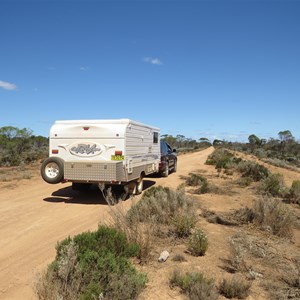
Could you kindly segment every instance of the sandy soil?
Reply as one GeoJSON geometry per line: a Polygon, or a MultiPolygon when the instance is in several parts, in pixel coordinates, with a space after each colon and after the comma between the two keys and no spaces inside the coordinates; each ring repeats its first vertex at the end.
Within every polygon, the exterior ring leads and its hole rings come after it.
{"type": "MultiPolygon", "coordinates": [[[[33,171],[33,178],[0,183],[0,299],[35,299],[33,287],[38,273],[45,270],[47,266],[55,257],[55,246],[57,242],[67,237],[89,230],[95,230],[99,223],[105,223],[110,219],[109,215],[110,209],[103,198],[99,190],[95,189],[87,193],[80,193],[72,190],[70,184],[49,185],[40,178],[37,166],[33,171]]],[[[162,264],[155,259],[146,265],[137,267],[148,274],[149,282],[139,299],[143,300],[156,299],[184,299],[177,289],[170,290],[168,282],[170,273],[176,266],[185,271],[200,271],[217,280],[229,276],[222,267],[222,263],[229,253],[228,238],[241,229],[237,227],[233,227],[210,223],[204,218],[200,216],[198,224],[209,237],[209,249],[204,257],[197,257],[187,256],[187,261],[176,265],[170,258],[162,264]]],[[[176,188],[190,172],[200,172],[212,183],[222,189],[222,193],[212,193],[201,195],[193,195],[201,208],[205,207],[217,213],[229,212],[247,206],[251,206],[253,201],[257,196],[253,187],[242,188],[235,184],[236,176],[218,175],[214,167],[204,164],[209,154],[213,152],[213,147],[199,152],[178,156],[178,171],[167,178],[152,177],[145,180],[144,190],[153,185],[161,185],[176,188]]],[[[258,281],[254,281],[251,288],[251,294],[247,299],[270,299],[268,293],[262,289],[258,281]]],[[[300,179],[300,173],[270,166],[271,172],[279,172],[283,175],[288,186],[296,179],[300,179]]],[[[295,235],[295,240],[293,244],[279,241],[285,251],[292,253],[300,253],[300,230],[296,230],[295,235]]],[[[181,243],[174,245],[165,245],[172,255],[185,253],[185,246],[181,243]]],[[[159,245],[154,250],[154,256],[159,256],[160,251],[165,250],[164,245],[159,245]]],[[[122,205],[126,210],[130,207],[131,201],[127,200],[117,205],[122,205]]],[[[133,199],[138,201],[141,196],[137,196],[133,199]]],[[[252,159],[250,157],[243,155],[243,158],[252,159]]]]}

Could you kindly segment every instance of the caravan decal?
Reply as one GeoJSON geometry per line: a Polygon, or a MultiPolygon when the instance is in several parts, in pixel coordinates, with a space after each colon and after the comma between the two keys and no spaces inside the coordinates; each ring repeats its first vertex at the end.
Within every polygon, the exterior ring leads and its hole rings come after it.
{"type": "Polygon", "coordinates": [[[96,144],[97,143],[79,143],[81,144],[71,145],[70,149],[70,153],[77,156],[88,157],[99,155],[102,151],[102,150],[101,146],[96,144]]]}

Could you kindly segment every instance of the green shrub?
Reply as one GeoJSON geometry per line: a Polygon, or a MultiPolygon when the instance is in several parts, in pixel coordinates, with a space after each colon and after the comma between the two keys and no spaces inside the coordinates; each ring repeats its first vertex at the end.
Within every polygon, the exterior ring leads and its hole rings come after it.
{"type": "Polygon", "coordinates": [[[138,245],[128,243],[124,234],[112,228],[104,226],[100,226],[98,230],[94,232],[88,232],[77,235],[72,239],[69,237],[57,245],[57,254],[54,262],[48,268],[47,272],[40,281],[37,287],[37,294],[39,299],[98,299],[103,296],[106,299],[135,299],[144,287],[147,280],[146,274],[138,273],[128,258],[134,256],[140,251],[138,245]],[[50,296],[45,298],[45,294],[50,296]],[[45,290],[49,288],[49,292],[45,290]]]}
{"type": "Polygon", "coordinates": [[[196,221],[196,220],[195,216],[183,215],[177,215],[172,219],[172,223],[174,228],[173,231],[176,237],[180,238],[189,236],[191,232],[191,229],[194,228],[196,221]]]}
{"type": "Polygon", "coordinates": [[[239,278],[234,276],[230,279],[223,279],[219,285],[218,287],[219,293],[227,298],[231,299],[233,298],[244,299],[248,297],[250,292],[249,290],[251,286],[251,283],[246,281],[241,278],[239,278]]]}
{"type": "Polygon", "coordinates": [[[171,276],[170,281],[170,287],[178,286],[184,293],[188,295],[189,299],[208,300],[214,300],[219,299],[215,289],[213,280],[205,277],[202,273],[198,272],[182,274],[179,270],[174,270],[171,276]]]}
{"type": "Polygon", "coordinates": [[[265,194],[273,196],[278,196],[280,197],[284,195],[286,190],[283,180],[283,176],[280,174],[272,174],[268,176],[270,177],[265,178],[261,183],[259,187],[259,191],[265,194]]]}
{"type": "Polygon", "coordinates": [[[205,253],[208,247],[208,239],[207,237],[202,230],[198,229],[191,235],[190,239],[189,237],[188,247],[188,251],[194,256],[203,256],[205,253]]]}
{"type": "Polygon", "coordinates": [[[207,181],[205,177],[201,175],[193,173],[188,174],[190,175],[186,180],[186,184],[189,186],[198,186],[202,184],[202,182],[207,181]]]}
{"type": "Polygon", "coordinates": [[[204,194],[209,192],[210,190],[210,186],[206,178],[204,179],[206,180],[202,181],[201,186],[197,189],[196,189],[195,193],[198,194],[204,194]]]}
{"type": "Polygon", "coordinates": [[[216,149],[211,155],[210,154],[206,162],[206,164],[211,165],[215,165],[217,169],[227,169],[233,163],[234,163],[238,162],[239,159],[234,157],[234,155],[227,150],[223,148],[218,148],[220,149],[216,149]]]}
{"type": "Polygon", "coordinates": [[[289,191],[286,196],[286,197],[288,201],[293,203],[300,204],[300,181],[298,180],[294,180],[296,181],[293,181],[292,185],[289,191]]]}
{"type": "Polygon", "coordinates": [[[269,176],[269,172],[267,168],[254,162],[246,161],[242,161],[244,162],[240,162],[237,167],[238,171],[242,174],[243,177],[251,178],[254,181],[259,181],[268,177],[269,176]]]}
{"type": "Polygon", "coordinates": [[[203,194],[209,192],[209,184],[207,180],[204,176],[197,174],[192,173],[188,174],[191,175],[186,179],[186,183],[189,187],[190,186],[198,187],[195,192],[195,193],[199,194],[203,194]]]}
{"type": "Polygon", "coordinates": [[[243,177],[239,178],[236,182],[239,186],[244,187],[246,187],[250,186],[253,181],[250,177],[243,177]]]}

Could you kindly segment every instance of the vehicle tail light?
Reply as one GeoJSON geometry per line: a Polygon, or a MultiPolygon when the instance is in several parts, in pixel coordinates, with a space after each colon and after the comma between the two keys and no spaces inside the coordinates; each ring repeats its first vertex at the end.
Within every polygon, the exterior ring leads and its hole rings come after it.
{"type": "Polygon", "coordinates": [[[53,149],[52,152],[52,154],[58,154],[59,152],[59,150],[55,149],[53,149]]]}
{"type": "Polygon", "coordinates": [[[115,155],[118,155],[122,156],[122,151],[115,151],[115,155]]]}
{"type": "Polygon", "coordinates": [[[86,131],[89,130],[90,127],[84,127],[82,128],[86,131]]]}

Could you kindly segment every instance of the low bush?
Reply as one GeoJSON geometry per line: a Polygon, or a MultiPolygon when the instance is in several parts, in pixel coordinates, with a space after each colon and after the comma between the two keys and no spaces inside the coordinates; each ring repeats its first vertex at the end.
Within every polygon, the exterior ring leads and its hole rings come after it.
{"type": "Polygon", "coordinates": [[[253,208],[254,218],[253,222],[260,227],[265,230],[275,235],[288,238],[293,238],[293,221],[292,214],[288,207],[283,203],[280,200],[267,197],[263,197],[255,201],[253,208]]]}
{"type": "Polygon", "coordinates": [[[238,171],[242,174],[243,177],[250,178],[254,181],[259,181],[268,177],[269,176],[269,172],[267,168],[254,162],[248,161],[243,161],[239,163],[237,167],[238,171]]]}
{"type": "Polygon", "coordinates": [[[292,260],[293,264],[285,274],[282,279],[289,287],[298,289],[299,293],[300,291],[300,259],[299,257],[297,258],[292,260]]]}
{"type": "Polygon", "coordinates": [[[286,198],[289,202],[299,204],[300,206],[300,181],[298,180],[294,180],[296,181],[293,181],[291,188],[290,188],[288,193],[286,194],[286,198]]]}
{"type": "Polygon", "coordinates": [[[204,176],[197,174],[192,173],[188,174],[191,175],[186,179],[186,183],[189,187],[190,186],[198,187],[195,192],[195,193],[199,194],[203,194],[209,192],[210,188],[209,189],[209,184],[207,180],[204,176]]]}
{"type": "Polygon", "coordinates": [[[181,238],[189,236],[191,233],[191,229],[194,228],[194,227],[196,223],[196,219],[194,215],[191,216],[187,215],[177,215],[171,220],[174,229],[172,230],[176,237],[181,238]]]}
{"type": "Polygon", "coordinates": [[[141,222],[136,218],[133,220],[128,220],[127,214],[127,210],[123,205],[117,204],[110,207],[110,212],[111,220],[108,222],[111,226],[122,232],[126,235],[127,239],[130,243],[139,244],[139,251],[137,257],[141,263],[146,263],[151,257],[151,251],[157,229],[155,222],[151,220],[146,223],[141,222]]]}
{"type": "Polygon", "coordinates": [[[118,204],[111,207],[113,226],[125,233],[129,241],[140,244],[139,252],[137,256],[142,263],[146,263],[151,257],[151,249],[156,237],[171,233],[178,237],[185,237],[189,235],[191,230],[194,226],[196,221],[196,215],[195,211],[194,200],[185,194],[184,186],[182,185],[176,190],[172,190],[166,187],[159,186],[151,188],[145,191],[140,201],[132,205],[128,211],[123,211],[118,204]]]}
{"type": "Polygon", "coordinates": [[[193,173],[190,173],[188,178],[185,180],[187,181],[185,181],[188,186],[198,186],[202,184],[202,182],[207,181],[205,177],[201,175],[193,173]]]}
{"type": "Polygon", "coordinates": [[[283,177],[281,174],[276,174],[271,174],[261,182],[259,188],[258,188],[260,192],[264,194],[269,195],[276,197],[282,197],[286,192],[286,188],[284,184],[283,177]]]}
{"type": "Polygon", "coordinates": [[[218,148],[220,149],[216,149],[211,155],[210,154],[206,162],[206,164],[211,165],[215,165],[217,169],[228,169],[234,163],[238,163],[239,159],[237,158],[231,153],[227,150],[223,148],[218,148]]]}
{"type": "Polygon", "coordinates": [[[242,272],[246,271],[248,269],[246,264],[245,259],[246,252],[242,245],[241,240],[243,240],[243,236],[241,234],[237,234],[231,237],[230,237],[229,241],[230,251],[227,259],[224,260],[225,266],[224,264],[224,269],[227,271],[231,273],[242,272]]]}
{"type": "Polygon", "coordinates": [[[57,245],[57,252],[55,260],[48,268],[47,272],[42,277],[36,286],[38,299],[135,299],[144,287],[147,280],[146,274],[138,273],[129,260],[130,257],[137,255],[139,249],[138,245],[128,243],[124,234],[112,228],[104,226],[100,226],[98,230],[94,232],[88,232],[77,235],[73,239],[68,238],[57,245]]]}
{"type": "Polygon", "coordinates": [[[250,186],[253,181],[251,178],[247,177],[243,177],[239,178],[236,182],[239,186],[244,187],[246,187],[250,186]]]}
{"type": "Polygon", "coordinates": [[[283,168],[295,171],[297,172],[298,170],[298,168],[287,161],[283,159],[275,158],[264,158],[263,161],[272,165],[283,168]]]}
{"type": "Polygon", "coordinates": [[[172,259],[173,261],[178,262],[182,262],[186,261],[186,258],[181,254],[176,254],[172,259]]]}
{"type": "Polygon", "coordinates": [[[246,281],[239,277],[234,276],[230,279],[223,279],[219,285],[218,287],[219,293],[227,298],[231,299],[233,298],[244,299],[248,297],[250,292],[251,283],[247,281],[246,281]]]}
{"type": "Polygon", "coordinates": [[[193,199],[186,195],[183,186],[179,186],[179,188],[175,191],[167,187],[157,186],[159,187],[151,187],[149,190],[145,191],[140,201],[135,205],[130,208],[127,214],[128,221],[133,223],[137,221],[142,222],[146,222],[153,221],[157,223],[157,225],[162,224],[170,225],[176,216],[180,215],[184,215],[192,217],[195,217],[195,208],[193,199]]]}
{"type": "Polygon", "coordinates": [[[177,268],[172,274],[170,280],[170,286],[173,287],[178,286],[182,291],[184,293],[191,299],[206,300],[214,300],[218,299],[218,295],[214,286],[214,282],[211,278],[206,278],[203,274],[199,272],[182,274],[177,268]]]}
{"type": "Polygon", "coordinates": [[[188,251],[194,256],[203,256],[207,250],[208,246],[208,238],[205,234],[201,229],[197,229],[191,236],[189,239],[188,244],[188,251]]]}

